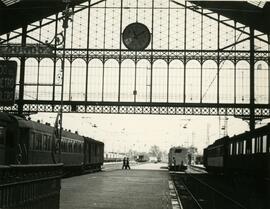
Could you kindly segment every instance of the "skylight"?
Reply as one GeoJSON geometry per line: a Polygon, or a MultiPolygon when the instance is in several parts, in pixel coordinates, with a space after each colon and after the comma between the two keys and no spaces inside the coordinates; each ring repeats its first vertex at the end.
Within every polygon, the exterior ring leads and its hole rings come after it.
{"type": "Polygon", "coordinates": [[[249,3],[261,8],[263,8],[266,2],[267,1],[246,1],[249,3]]]}
{"type": "Polygon", "coordinates": [[[10,6],[21,1],[22,0],[1,0],[6,6],[10,6]]]}

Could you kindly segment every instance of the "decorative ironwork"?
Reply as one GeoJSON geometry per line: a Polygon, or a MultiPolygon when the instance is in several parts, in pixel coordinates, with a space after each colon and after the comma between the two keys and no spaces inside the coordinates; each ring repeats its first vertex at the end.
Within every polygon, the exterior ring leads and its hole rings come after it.
{"type": "MultiPolygon", "coordinates": [[[[206,103],[202,104],[194,103],[144,103],[136,102],[138,103],[128,102],[81,102],[77,101],[69,102],[64,101],[63,110],[64,113],[70,113],[74,112],[81,113],[91,113],[114,114],[146,114],[169,115],[199,115],[214,116],[216,115],[231,116],[247,118],[250,114],[250,108],[249,104],[220,104],[206,103]]],[[[27,101],[24,105],[24,113],[29,114],[33,114],[39,112],[59,112],[60,106],[60,102],[51,102],[51,104],[47,104],[47,101],[27,101]]],[[[266,105],[255,105],[255,117],[258,119],[266,118],[270,117],[270,110],[269,105],[265,104],[266,105]]],[[[5,106],[1,106],[0,111],[13,112],[17,112],[17,106],[12,107],[5,106]]]]}
{"type": "Polygon", "coordinates": [[[22,31],[15,31],[1,37],[0,44],[18,43],[25,46],[29,43],[49,45],[53,49],[53,53],[46,56],[38,54],[25,54],[17,53],[1,55],[4,59],[21,59],[21,79],[17,86],[20,90],[19,99],[13,107],[1,107],[2,111],[14,112],[21,108],[26,115],[35,112],[58,112],[60,107],[60,98],[64,95],[63,112],[135,114],[204,115],[230,115],[242,117],[248,117],[254,114],[256,118],[265,118],[270,116],[270,72],[269,35],[261,34],[234,21],[194,5],[188,1],[182,2],[165,0],[153,1],[141,1],[111,0],[103,1],[93,0],[72,8],[68,15],[73,21],[67,32],[67,43],[64,51],[61,40],[63,35],[60,31],[59,21],[63,21],[64,16],[57,14],[27,26],[22,31]],[[123,29],[131,23],[136,21],[141,22],[149,28],[151,35],[151,43],[144,51],[133,51],[127,50],[121,41],[123,29]],[[64,82],[66,87],[62,93],[57,77],[60,73],[61,61],[66,61],[64,82]],[[252,74],[249,69],[254,64],[252,74]]]}

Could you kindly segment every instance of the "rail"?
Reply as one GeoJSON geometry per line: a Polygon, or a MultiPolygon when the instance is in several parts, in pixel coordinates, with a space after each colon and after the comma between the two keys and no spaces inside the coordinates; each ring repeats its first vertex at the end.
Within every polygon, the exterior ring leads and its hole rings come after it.
{"type": "Polygon", "coordinates": [[[22,165],[0,166],[0,208],[3,209],[59,209],[60,190],[61,186],[62,168],[63,164],[58,164],[54,165],[22,165]]]}
{"type": "Polygon", "coordinates": [[[216,209],[245,209],[247,208],[235,200],[214,188],[208,184],[190,174],[186,173],[184,178],[184,182],[185,186],[198,206],[199,208],[216,209]]]}

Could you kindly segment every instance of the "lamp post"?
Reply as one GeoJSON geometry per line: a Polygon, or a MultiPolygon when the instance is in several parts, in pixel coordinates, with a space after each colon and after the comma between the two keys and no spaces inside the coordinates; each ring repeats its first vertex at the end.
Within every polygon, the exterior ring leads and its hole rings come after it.
{"type": "Polygon", "coordinates": [[[59,146],[60,162],[61,160],[61,143],[62,139],[63,121],[63,103],[64,85],[64,78],[65,62],[66,44],[66,31],[68,27],[68,21],[71,20],[70,17],[72,13],[69,9],[69,2],[70,4],[71,0],[63,0],[63,4],[64,2],[66,5],[65,10],[62,12],[63,16],[63,26],[62,24],[63,32],[63,50],[61,66],[61,75],[62,73],[61,80],[61,95],[60,112],[60,116],[59,123],[60,127],[59,136],[59,142],[60,148],[59,146]]]}

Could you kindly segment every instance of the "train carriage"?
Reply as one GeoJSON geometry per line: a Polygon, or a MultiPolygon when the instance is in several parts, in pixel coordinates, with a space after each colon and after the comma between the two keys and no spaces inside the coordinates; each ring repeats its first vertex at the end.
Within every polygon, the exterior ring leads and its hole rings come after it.
{"type": "Polygon", "coordinates": [[[227,135],[226,137],[224,137],[215,141],[212,145],[210,145],[205,149],[204,150],[204,166],[205,166],[207,170],[209,170],[217,172],[223,172],[224,170],[224,166],[226,163],[226,152],[227,154],[226,148],[226,144],[229,138],[227,135]]]}
{"type": "Polygon", "coordinates": [[[231,137],[228,143],[228,154],[227,158],[226,171],[230,173],[244,173],[252,175],[261,176],[266,176],[270,177],[270,123],[268,125],[258,128],[253,131],[248,132],[235,136],[231,137]]]}
{"type": "Polygon", "coordinates": [[[1,165],[5,164],[6,158],[7,148],[6,144],[7,142],[6,137],[8,126],[8,125],[11,121],[11,119],[5,114],[0,112],[0,165],[1,165]]]}
{"type": "Polygon", "coordinates": [[[229,137],[225,137],[221,139],[216,140],[213,144],[208,146],[204,151],[204,165],[208,171],[213,172],[220,172],[230,174],[242,174],[255,176],[260,177],[265,177],[270,178],[270,124],[259,128],[252,131],[246,132],[235,136],[229,137]]]}
{"type": "Polygon", "coordinates": [[[55,128],[50,126],[48,123],[44,124],[37,122],[26,120],[23,118],[5,113],[0,113],[0,161],[1,165],[18,164],[46,164],[63,163],[65,171],[73,169],[73,170],[80,171],[83,169],[91,169],[100,170],[104,159],[103,155],[104,149],[104,143],[80,135],[66,130],[62,130],[62,134],[61,141],[55,137],[55,128]]]}
{"type": "Polygon", "coordinates": [[[103,165],[104,159],[104,143],[100,142],[88,137],[84,137],[84,165],[86,168],[87,169],[96,169],[100,170],[102,165],[103,165]]]}

